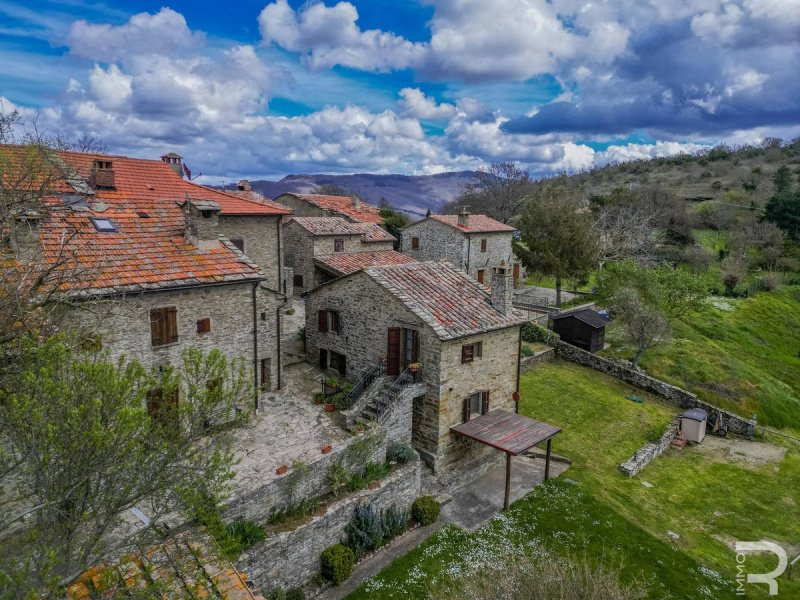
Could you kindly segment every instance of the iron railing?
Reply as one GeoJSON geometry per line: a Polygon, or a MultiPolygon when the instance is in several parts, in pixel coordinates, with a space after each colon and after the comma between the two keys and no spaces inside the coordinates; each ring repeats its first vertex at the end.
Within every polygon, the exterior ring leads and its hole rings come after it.
{"type": "Polygon", "coordinates": [[[353,387],[351,391],[347,394],[345,404],[347,408],[352,407],[356,402],[375,380],[385,374],[386,370],[386,362],[381,360],[376,364],[366,370],[360,381],[353,387]]]}
{"type": "Polygon", "coordinates": [[[414,383],[421,380],[421,368],[412,369],[408,368],[400,374],[383,395],[378,398],[373,405],[376,415],[376,419],[380,419],[389,407],[399,395],[403,389],[414,383]]]}

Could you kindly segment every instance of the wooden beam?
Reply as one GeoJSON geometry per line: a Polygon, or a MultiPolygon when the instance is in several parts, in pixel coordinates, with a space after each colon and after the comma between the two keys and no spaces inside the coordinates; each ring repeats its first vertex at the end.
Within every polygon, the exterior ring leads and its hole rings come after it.
{"type": "Polygon", "coordinates": [[[505,492],[503,509],[504,511],[508,509],[510,502],[511,476],[511,469],[512,453],[506,453],[506,471],[505,492]]]}
{"type": "Polygon", "coordinates": [[[546,451],[546,457],[545,470],[544,479],[545,481],[549,479],[550,464],[551,450],[551,446],[552,438],[547,440],[546,451]]]}

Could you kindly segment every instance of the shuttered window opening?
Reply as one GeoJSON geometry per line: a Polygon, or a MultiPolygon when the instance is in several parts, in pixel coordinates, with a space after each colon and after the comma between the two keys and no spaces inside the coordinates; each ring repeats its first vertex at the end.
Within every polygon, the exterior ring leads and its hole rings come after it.
{"type": "Polygon", "coordinates": [[[487,238],[483,238],[482,237],[480,246],[483,253],[487,252],[488,242],[487,238]]]}
{"type": "Polygon", "coordinates": [[[477,271],[477,281],[482,284],[484,283],[485,269],[481,269],[477,271]]]}
{"type": "Polygon", "coordinates": [[[466,422],[477,416],[484,415],[489,412],[489,390],[480,390],[482,391],[477,391],[463,399],[462,421],[466,422]]]}
{"type": "Polygon", "coordinates": [[[154,420],[163,425],[177,425],[179,416],[178,406],[179,400],[179,390],[176,388],[166,392],[161,388],[157,388],[148,392],[146,399],[146,407],[148,415],[154,420]]]}
{"type": "Polygon", "coordinates": [[[343,252],[344,250],[344,240],[342,239],[335,239],[334,242],[334,252],[343,252]]]}
{"type": "Polygon", "coordinates": [[[478,343],[463,345],[462,348],[462,355],[461,360],[462,364],[469,363],[473,362],[476,359],[482,357],[482,342],[476,342],[478,343]]]}
{"type": "Polygon", "coordinates": [[[202,334],[207,333],[211,331],[211,323],[210,318],[204,318],[197,321],[197,333],[202,334]]]}
{"type": "Polygon", "coordinates": [[[341,327],[340,315],[338,311],[326,310],[318,310],[318,331],[325,332],[340,333],[341,327]]]}
{"type": "Polygon", "coordinates": [[[411,240],[411,248],[417,250],[415,249],[419,249],[420,245],[420,241],[418,237],[412,237],[411,240]]]}
{"type": "Polygon", "coordinates": [[[260,386],[262,390],[271,390],[271,358],[265,358],[260,360],[260,386]]]}
{"type": "Polygon", "coordinates": [[[294,274],[293,279],[293,285],[296,287],[304,287],[304,280],[303,275],[294,274]]]}
{"type": "Polygon", "coordinates": [[[150,310],[151,338],[151,342],[152,346],[159,346],[177,342],[179,338],[177,324],[177,311],[176,307],[164,307],[150,310]]]}

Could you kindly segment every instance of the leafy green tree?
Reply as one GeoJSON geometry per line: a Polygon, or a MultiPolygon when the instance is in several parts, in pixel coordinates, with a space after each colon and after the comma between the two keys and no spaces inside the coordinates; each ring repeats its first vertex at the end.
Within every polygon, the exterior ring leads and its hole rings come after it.
{"type": "Polygon", "coordinates": [[[403,214],[386,207],[380,209],[379,214],[384,219],[383,228],[398,240],[395,244],[395,249],[399,248],[400,230],[408,224],[408,220],[403,214]]]}
{"type": "Polygon", "coordinates": [[[196,349],[184,350],[180,374],[174,368],[151,374],[138,361],[110,360],[106,354],[77,351],[61,337],[41,342],[28,339],[19,357],[19,369],[5,373],[0,392],[0,488],[10,497],[0,518],[0,572],[13,574],[4,580],[0,574],[0,596],[18,587],[40,588],[48,574],[67,581],[107,552],[127,546],[160,528],[167,514],[187,510],[186,500],[201,493],[210,498],[219,498],[232,474],[232,433],[221,425],[241,423],[252,392],[241,361],[229,361],[217,350],[204,353],[196,349]],[[124,515],[136,505],[152,522],[134,533],[122,525],[124,515]]]}
{"type": "Polygon", "coordinates": [[[521,235],[521,242],[515,244],[515,251],[525,266],[534,271],[554,276],[556,280],[556,305],[560,306],[563,279],[579,279],[596,266],[600,255],[600,243],[594,231],[592,214],[578,198],[559,185],[552,185],[542,189],[527,201],[517,225],[521,235]]]}
{"type": "Polygon", "coordinates": [[[654,269],[639,265],[632,261],[609,264],[598,277],[598,301],[611,309],[613,317],[620,322],[626,335],[636,348],[632,363],[638,365],[644,353],[668,335],[671,321],[702,310],[708,293],[701,279],[684,270],[666,266],[654,269]]]}

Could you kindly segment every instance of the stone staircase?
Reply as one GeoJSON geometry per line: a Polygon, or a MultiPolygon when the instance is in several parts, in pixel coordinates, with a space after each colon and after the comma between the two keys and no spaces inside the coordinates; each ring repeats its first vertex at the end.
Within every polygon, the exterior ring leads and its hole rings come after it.
{"type": "Polygon", "coordinates": [[[358,403],[363,407],[356,419],[357,422],[363,423],[376,420],[378,415],[375,404],[387,391],[392,384],[395,378],[391,376],[384,376],[375,380],[363,395],[358,403]]]}

